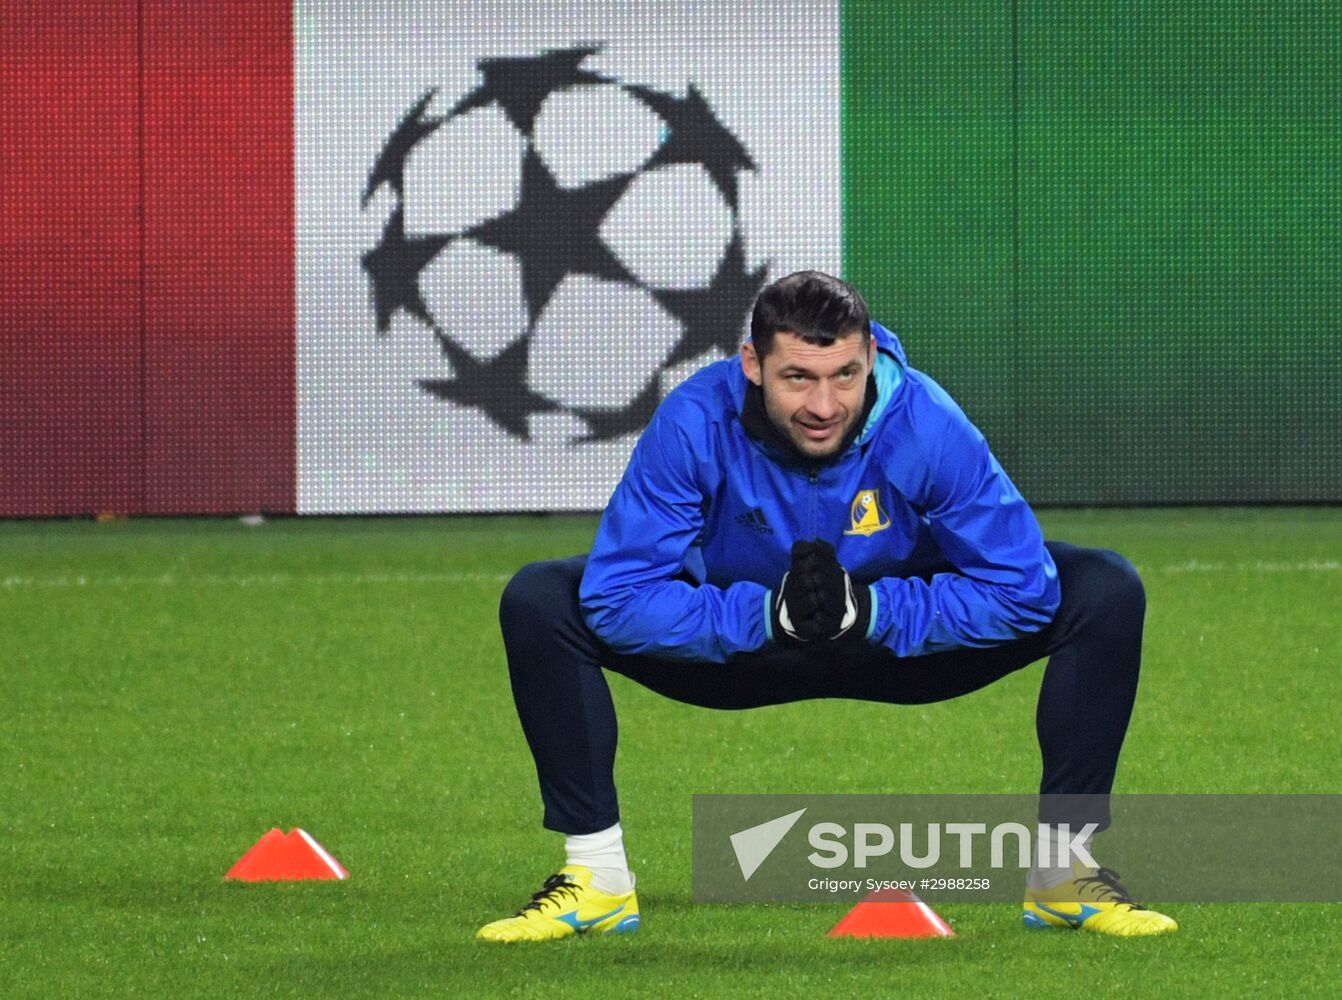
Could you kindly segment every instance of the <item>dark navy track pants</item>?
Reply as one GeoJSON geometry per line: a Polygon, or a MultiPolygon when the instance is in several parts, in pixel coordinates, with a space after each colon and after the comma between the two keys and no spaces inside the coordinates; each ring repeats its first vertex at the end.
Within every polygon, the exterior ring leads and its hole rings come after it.
{"type": "Polygon", "coordinates": [[[1048,542],[1060,575],[1061,605],[1052,623],[1036,634],[986,649],[968,648],[903,659],[883,647],[862,643],[797,648],[772,645],[733,657],[724,664],[688,662],[617,654],[598,640],[585,625],[579,610],[578,591],[586,556],[529,564],[514,576],[501,595],[500,620],[515,703],[538,773],[546,828],[572,835],[603,830],[620,820],[613,774],[617,735],[616,715],[602,668],[612,670],[676,701],[716,709],[742,709],[809,699],[843,698],[901,704],[937,702],[970,693],[1047,656],[1036,714],[1036,727],[1043,763],[1041,794],[1092,803],[1085,811],[1050,817],[1041,805],[1041,820],[1108,824],[1108,798],[1137,688],[1145,604],[1144,590],[1135,569],[1117,553],[1048,542]]]}

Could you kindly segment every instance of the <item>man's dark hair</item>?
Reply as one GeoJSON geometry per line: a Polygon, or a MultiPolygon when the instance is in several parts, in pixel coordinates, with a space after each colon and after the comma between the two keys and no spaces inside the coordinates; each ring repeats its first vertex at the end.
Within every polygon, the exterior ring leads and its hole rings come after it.
{"type": "Polygon", "coordinates": [[[808,270],[793,273],[765,287],[755,301],[751,319],[751,339],[757,354],[762,358],[770,352],[775,334],[781,331],[793,333],[810,343],[826,348],[840,338],[859,331],[865,339],[870,336],[870,316],[867,305],[856,288],[842,280],[819,271],[808,270]]]}

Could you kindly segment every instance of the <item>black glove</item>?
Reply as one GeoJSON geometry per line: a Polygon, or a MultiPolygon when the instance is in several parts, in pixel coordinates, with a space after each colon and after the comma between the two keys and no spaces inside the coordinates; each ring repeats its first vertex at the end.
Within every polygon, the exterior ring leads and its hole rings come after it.
{"type": "Polygon", "coordinates": [[[817,641],[832,641],[847,638],[864,638],[870,622],[871,598],[868,587],[854,585],[849,575],[838,561],[834,548],[827,541],[796,541],[792,547],[790,568],[780,583],[772,605],[773,633],[776,641],[795,645],[817,641]]]}

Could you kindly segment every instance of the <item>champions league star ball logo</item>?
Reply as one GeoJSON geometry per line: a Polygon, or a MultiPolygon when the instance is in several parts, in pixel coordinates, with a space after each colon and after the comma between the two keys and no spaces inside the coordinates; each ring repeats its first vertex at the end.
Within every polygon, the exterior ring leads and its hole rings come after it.
{"type": "Polygon", "coordinates": [[[477,409],[515,439],[531,440],[531,417],[556,414],[569,420],[569,443],[610,440],[643,428],[676,374],[736,351],[752,301],[764,283],[768,265],[747,270],[740,216],[740,174],[757,170],[749,154],[692,83],[678,96],[582,68],[599,49],[585,46],[522,57],[482,59],[477,65],[483,81],[442,115],[428,113],[437,91],[431,90],[406,112],[376,159],[363,196],[364,207],[385,184],[395,196],[391,213],[377,244],[363,256],[379,334],[387,334],[398,311],[430,329],[452,369],[452,378],[418,378],[419,388],[442,399],[477,409]]]}

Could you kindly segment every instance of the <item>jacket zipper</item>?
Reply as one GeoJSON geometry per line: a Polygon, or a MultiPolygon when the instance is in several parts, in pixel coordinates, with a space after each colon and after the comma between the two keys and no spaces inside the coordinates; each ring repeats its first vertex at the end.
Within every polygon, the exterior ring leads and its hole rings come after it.
{"type": "Polygon", "coordinates": [[[818,471],[812,470],[808,476],[809,486],[809,536],[813,539],[817,537],[816,517],[817,485],[819,475],[818,471]]]}

